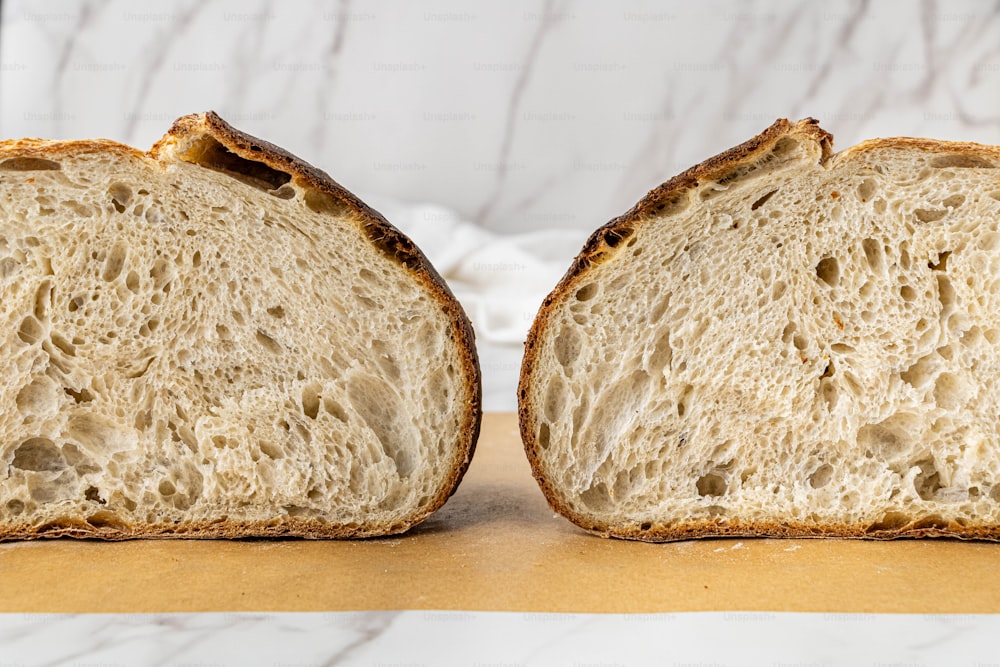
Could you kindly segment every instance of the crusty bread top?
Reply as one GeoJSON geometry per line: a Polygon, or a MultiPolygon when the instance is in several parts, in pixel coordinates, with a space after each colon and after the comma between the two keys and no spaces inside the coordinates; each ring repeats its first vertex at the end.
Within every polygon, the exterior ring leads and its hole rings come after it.
{"type": "Polygon", "coordinates": [[[289,181],[304,193],[304,203],[315,214],[329,214],[355,225],[376,251],[398,266],[438,304],[450,326],[448,335],[460,361],[455,375],[463,380],[466,389],[454,398],[461,403],[462,426],[454,433],[442,434],[443,439],[454,443],[454,464],[434,495],[411,514],[389,524],[338,523],[306,516],[287,515],[268,519],[187,522],[177,528],[116,521],[103,525],[72,518],[44,525],[35,531],[20,524],[0,537],[59,536],[97,536],[109,539],[177,534],[193,537],[232,537],[266,535],[297,535],[311,537],[357,537],[402,532],[431,515],[455,491],[473,456],[481,419],[481,381],[473,330],[465,313],[445,283],[419,249],[399,230],[320,170],[273,145],[236,130],[213,112],[180,117],[167,134],[147,153],[108,140],[66,141],[23,139],[0,142],[0,158],[7,172],[23,171],[29,183],[32,169],[47,169],[45,162],[81,156],[117,154],[167,168],[178,163],[189,163],[226,174],[284,200],[295,193],[281,189],[289,181]]]}
{"type": "MultiPolygon", "coordinates": [[[[744,535],[763,534],[792,536],[831,535],[881,538],[928,535],[950,535],[980,538],[1000,538],[1000,527],[972,522],[968,525],[938,520],[878,523],[870,525],[788,521],[746,522],[735,518],[719,521],[712,519],[658,525],[657,520],[613,523],[569,506],[557,480],[551,479],[542,459],[543,446],[539,444],[539,424],[544,422],[540,387],[548,371],[540,369],[542,349],[557,332],[551,328],[570,311],[564,309],[581,288],[594,282],[593,272],[618,257],[632,254],[633,235],[645,225],[663,221],[697,207],[733,183],[757,175],[757,189],[768,190],[766,174],[774,163],[782,163],[786,149],[796,153],[787,160],[804,170],[818,167],[821,171],[864,162],[879,151],[912,151],[933,153],[941,163],[934,166],[995,167],[1000,156],[1000,147],[912,138],[892,138],[867,141],[837,154],[832,154],[832,136],[810,119],[793,123],[782,119],[749,141],[709,159],[658,186],[630,210],[593,233],[563,278],[543,303],[527,338],[518,392],[521,436],[534,474],[550,505],[579,525],[597,534],[656,541],[708,535],[744,535]]],[[[655,293],[656,288],[645,285],[644,292],[655,293]]],[[[611,333],[612,338],[627,332],[611,333]]],[[[621,340],[622,347],[631,341],[621,340]]]]}

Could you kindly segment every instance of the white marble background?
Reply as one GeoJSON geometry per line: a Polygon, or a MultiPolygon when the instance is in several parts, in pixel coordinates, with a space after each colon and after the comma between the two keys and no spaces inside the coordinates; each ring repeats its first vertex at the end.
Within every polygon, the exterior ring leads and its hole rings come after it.
{"type": "Polygon", "coordinates": [[[758,667],[860,667],[984,667],[997,664],[995,638],[1000,630],[1000,617],[989,615],[850,614],[743,612],[710,612],[667,614],[561,614],[429,611],[343,613],[248,613],[64,615],[20,614],[0,615],[0,663],[6,666],[67,665],[82,667],[122,667],[141,664],[162,667],[219,667],[229,665],[264,665],[270,667],[319,667],[351,665],[378,667],[468,666],[477,667],[758,667]]]}
{"type": "Polygon", "coordinates": [[[667,1],[513,0],[498,2],[459,0],[259,0],[171,0],[154,3],[123,0],[4,0],[0,46],[0,136],[105,137],[144,147],[156,140],[176,116],[213,107],[236,125],[287,148],[322,167],[377,208],[382,198],[447,205],[463,218],[505,232],[554,227],[591,230],[629,207],[646,191],[678,171],[755,134],[779,116],[819,118],[843,148],[870,136],[907,134],[1000,143],[1000,6],[992,0],[667,1]]]}
{"type": "Polygon", "coordinates": [[[752,136],[778,117],[818,117],[843,148],[874,135],[922,135],[1000,144],[1000,5],[994,0],[663,1],[509,0],[498,2],[459,0],[165,0],[157,3],[122,0],[2,0],[0,23],[0,137],[110,138],[142,147],[152,144],[178,115],[213,108],[238,127],[282,146],[323,168],[413,237],[447,279],[473,319],[481,350],[486,410],[513,410],[522,341],[542,298],[554,285],[590,231],[634,204],[647,190],[688,166],[752,136]]]}

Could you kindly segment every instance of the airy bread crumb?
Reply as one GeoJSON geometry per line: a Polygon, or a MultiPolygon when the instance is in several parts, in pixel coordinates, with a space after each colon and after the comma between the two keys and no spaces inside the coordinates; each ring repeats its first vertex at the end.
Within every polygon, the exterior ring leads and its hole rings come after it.
{"type": "Polygon", "coordinates": [[[830,136],[809,119],[795,124],[780,121],[756,138],[661,185],[629,213],[598,230],[540,311],[529,336],[519,392],[522,436],[537,479],[554,509],[597,534],[657,541],[709,535],[834,535],[864,537],[943,535],[1000,538],[1000,148],[916,139],[877,139],[832,156],[830,136]]]}
{"type": "Polygon", "coordinates": [[[111,142],[49,142],[30,140],[0,143],[0,351],[7,365],[0,388],[0,538],[64,535],[101,537],[302,535],[312,537],[365,536],[401,532],[431,514],[453,492],[472,455],[480,417],[479,374],[469,322],[443,282],[408,239],[321,172],[272,146],[236,131],[212,113],[182,118],[149,155],[111,142]]]}

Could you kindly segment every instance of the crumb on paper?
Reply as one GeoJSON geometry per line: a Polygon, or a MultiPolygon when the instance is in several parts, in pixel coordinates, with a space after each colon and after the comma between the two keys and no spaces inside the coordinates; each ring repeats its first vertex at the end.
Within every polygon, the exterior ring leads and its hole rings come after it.
{"type": "Polygon", "coordinates": [[[732,550],[744,549],[747,548],[742,542],[738,542],[732,546],[732,550]]]}
{"type": "Polygon", "coordinates": [[[784,549],[784,551],[788,552],[792,552],[797,550],[801,548],[801,546],[797,544],[794,544],[784,549]]]}

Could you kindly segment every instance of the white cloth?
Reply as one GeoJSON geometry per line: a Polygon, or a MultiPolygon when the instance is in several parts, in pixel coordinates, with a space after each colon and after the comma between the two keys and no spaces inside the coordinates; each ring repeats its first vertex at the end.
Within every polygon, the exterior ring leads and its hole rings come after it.
{"type": "Polygon", "coordinates": [[[488,411],[512,411],[516,409],[516,387],[525,337],[543,299],[555,286],[581,248],[588,234],[579,230],[540,230],[512,235],[501,235],[462,220],[455,212],[434,204],[408,205],[396,202],[380,201],[378,207],[385,217],[418,245],[446,280],[468,314],[475,330],[483,375],[484,409],[488,411]]]}

